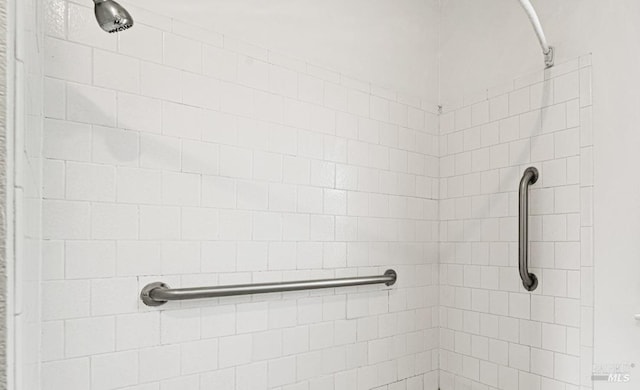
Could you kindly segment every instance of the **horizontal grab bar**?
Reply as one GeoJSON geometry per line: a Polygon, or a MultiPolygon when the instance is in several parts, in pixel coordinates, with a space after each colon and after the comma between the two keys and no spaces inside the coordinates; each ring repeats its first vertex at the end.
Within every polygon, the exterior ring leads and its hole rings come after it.
{"type": "Polygon", "coordinates": [[[526,290],[533,291],[538,287],[538,280],[535,274],[529,272],[529,253],[528,230],[528,207],[529,203],[528,196],[528,189],[530,185],[536,183],[539,177],[538,170],[534,167],[530,167],[525,170],[519,186],[519,271],[522,282],[526,290]]]}
{"type": "Polygon", "coordinates": [[[198,287],[171,289],[168,285],[162,282],[155,282],[147,284],[141,291],[140,298],[147,306],[157,306],[162,305],[169,301],[197,299],[255,294],[305,290],[377,284],[393,285],[397,279],[397,273],[390,268],[381,276],[372,276],[329,279],[282,282],[220,286],[198,287]]]}

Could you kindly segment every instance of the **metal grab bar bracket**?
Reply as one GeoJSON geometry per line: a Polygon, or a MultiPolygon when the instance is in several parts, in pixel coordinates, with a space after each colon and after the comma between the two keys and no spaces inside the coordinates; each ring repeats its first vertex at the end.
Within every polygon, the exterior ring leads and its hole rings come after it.
{"type": "Polygon", "coordinates": [[[386,286],[391,286],[395,284],[397,280],[397,274],[395,270],[391,269],[385,271],[384,276],[387,276],[393,278],[385,283],[386,286]]]}
{"type": "Polygon", "coordinates": [[[394,285],[397,279],[397,274],[393,269],[389,269],[381,276],[372,276],[330,279],[283,282],[238,285],[203,287],[172,289],[166,284],[162,282],[155,282],[147,284],[140,293],[141,300],[148,306],[160,306],[171,300],[183,300],[244,295],[263,293],[269,293],[315,289],[344,287],[377,284],[394,285]]]}
{"type": "Polygon", "coordinates": [[[529,185],[536,183],[539,177],[539,171],[534,167],[530,167],[526,169],[520,182],[519,191],[519,272],[524,288],[529,291],[534,291],[538,285],[538,279],[535,274],[529,272],[528,268],[529,256],[528,227],[528,189],[529,185]]]}
{"type": "Polygon", "coordinates": [[[164,300],[156,300],[150,296],[152,290],[161,289],[167,290],[171,287],[165,283],[161,282],[153,282],[146,285],[142,290],[140,296],[141,300],[148,306],[159,306],[164,304],[168,301],[164,300]]]}

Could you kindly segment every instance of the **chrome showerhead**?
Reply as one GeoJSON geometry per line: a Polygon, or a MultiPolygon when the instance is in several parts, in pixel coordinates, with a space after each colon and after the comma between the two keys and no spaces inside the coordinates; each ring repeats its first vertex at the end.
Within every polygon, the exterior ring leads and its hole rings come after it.
{"type": "Polygon", "coordinates": [[[134,22],[132,17],[127,10],[115,1],[113,0],[94,0],[95,7],[94,8],[96,19],[101,28],[105,31],[111,33],[123,31],[133,26],[134,22]]]}

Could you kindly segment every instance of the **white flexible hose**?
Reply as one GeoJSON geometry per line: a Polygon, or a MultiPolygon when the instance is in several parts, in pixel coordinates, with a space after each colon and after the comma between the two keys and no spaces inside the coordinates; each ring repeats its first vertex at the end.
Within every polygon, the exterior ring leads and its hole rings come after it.
{"type": "Polygon", "coordinates": [[[537,36],[543,51],[545,55],[549,54],[551,50],[547,42],[541,25],[537,14],[533,6],[529,0],[518,0],[524,9],[528,16],[532,24],[537,36]]]}

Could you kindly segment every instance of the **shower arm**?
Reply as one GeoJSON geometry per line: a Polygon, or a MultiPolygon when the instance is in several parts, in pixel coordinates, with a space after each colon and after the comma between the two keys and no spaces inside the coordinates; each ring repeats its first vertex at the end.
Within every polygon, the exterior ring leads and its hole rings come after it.
{"type": "Polygon", "coordinates": [[[548,44],[542,27],[540,21],[536,12],[533,6],[529,0],[519,0],[520,3],[530,20],[538,39],[543,52],[545,64],[546,68],[551,68],[554,64],[554,51],[553,47],[548,44]]]}

